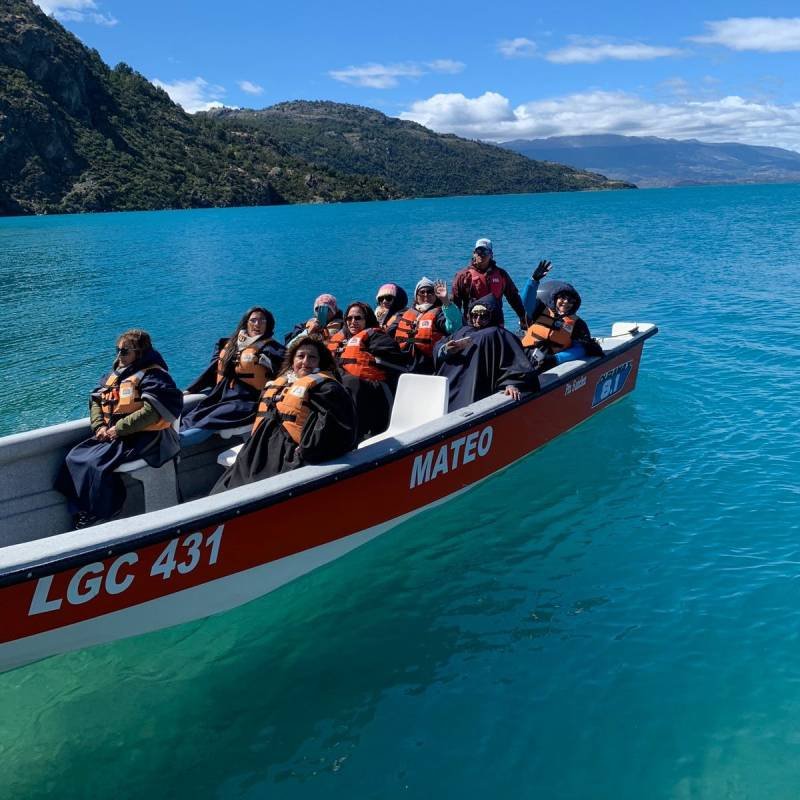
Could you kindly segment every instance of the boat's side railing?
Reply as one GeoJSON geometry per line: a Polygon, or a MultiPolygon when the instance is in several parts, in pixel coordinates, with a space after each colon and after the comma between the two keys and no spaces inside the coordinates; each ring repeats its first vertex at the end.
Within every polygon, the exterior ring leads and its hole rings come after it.
{"type": "MultiPolygon", "coordinates": [[[[47,537],[71,529],[72,523],[65,497],[52,487],[66,455],[72,447],[91,435],[89,419],[85,418],[0,438],[0,547],[47,537]]],[[[141,513],[146,509],[142,482],[125,475],[124,479],[128,496],[120,516],[130,516],[141,513]]],[[[192,408],[203,396],[194,395],[186,398],[184,410],[192,408]]],[[[169,495],[176,498],[174,478],[169,495]]],[[[226,445],[218,439],[218,450],[226,445]]],[[[174,471],[172,463],[168,467],[174,471]]]]}
{"type": "MultiPolygon", "coordinates": [[[[117,520],[83,531],[54,536],[70,527],[63,498],[52,490],[52,482],[67,451],[88,434],[88,420],[80,420],[0,439],[0,547],[27,542],[0,554],[0,566],[26,562],[43,552],[53,553],[55,548],[64,553],[90,546],[95,538],[121,541],[137,539],[149,531],[163,535],[166,529],[185,531],[187,525],[204,524],[224,516],[234,507],[239,514],[250,504],[261,506],[272,497],[296,489],[306,491],[335,474],[370,468],[392,453],[399,455],[409,443],[418,447],[421,439],[450,435],[459,425],[498,412],[511,398],[497,394],[417,428],[377,442],[328,464],[304,468],[211,497],[201,497],[178,507],[141,515],[135,520],[117,520]],[[40,544],[36,540],[52,535],[53,542],[40,544]],[[6,474],[14,476],[13,486],[5,479],[6,474]],[[61,521],[53,525],[54,515],[61,521]]],[[[656,326],[646,325],[639,330],[639,335],[620,334],[601,341],[609,357],[619,348],[632,346],[634,338],[649,338],[656,326]]],[[[548,385],[564,380],[566,375],[586,368],[585,362],[575,361],[560,365],[552,371],[548,385]]],[[[216,453],[208,453],[209,465],[220,471],[216,463],[216,453]]]]}
{"type": "Polygon", "coordinates": [[[64,497],[53,489],[53,483],[68,451],[92,432],[87,418],[0,438],[0,546],[41,538],[69,528],[71,523],[64,497]]]}

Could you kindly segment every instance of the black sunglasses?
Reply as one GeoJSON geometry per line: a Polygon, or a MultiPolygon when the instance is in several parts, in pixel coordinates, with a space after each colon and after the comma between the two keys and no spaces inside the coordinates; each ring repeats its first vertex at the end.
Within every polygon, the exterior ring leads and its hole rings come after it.
{"type": "Polygon", "coordinates": [[[474,253],[475,253],[482,257],[488,255],[489,251],[484,247],[477,247],[479,248],[475,248],[474,253]]]}
{"type": "Polygon", "coordinates": [[[382,296],[378,298],[378,303],[387,301],[391,302],[395,300],[394,296],[382,296]]]}
{"type": "Polygon", "coordinates": [[[136,348],[121,347],[117,347],[116,350],[119,355],[125,356],[132,352],[137,352],[136,348]]]}
{"type": "Polygon", "coordinates": [[[360,316],[355,316],[351,315],[346,317],[346,321],[355,321],[364,320],[364,317],[359,315],[360,316]]]}

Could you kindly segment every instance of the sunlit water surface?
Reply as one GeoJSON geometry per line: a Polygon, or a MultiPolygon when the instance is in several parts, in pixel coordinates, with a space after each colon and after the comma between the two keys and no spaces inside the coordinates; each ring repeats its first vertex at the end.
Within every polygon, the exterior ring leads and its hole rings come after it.
{"type": "Polygon", "coordinates": [[[779,798],[800,797],[800,584],[799,466],[800,186],[772,186],[474,198],[331,206],[216,210],[0,220],[0,433],[11,433],[82,416],[89,388],[111,360],[115,334],[133,324],[148,328],[183,386],[204,366],[214,339],[229,332],[242,310],[257,302],[274,310],[281,333],[306,316],[317,293],[372,300],[377,285],[393,278],[410,289],[420,275],[452,277],[478,236],[492,236],[498,261],[521,283],[541,256],[553,259],[556,277],[573,281],[584,295],[582,314],[597,335],[621,319],[655,321],[662,332],[646,345],[637,390],[630,397],[459,499],[406,523],[364,548],[254,603],[215,618],[52,659],[0,676],[0,798],[400,798],[779,798]]]}

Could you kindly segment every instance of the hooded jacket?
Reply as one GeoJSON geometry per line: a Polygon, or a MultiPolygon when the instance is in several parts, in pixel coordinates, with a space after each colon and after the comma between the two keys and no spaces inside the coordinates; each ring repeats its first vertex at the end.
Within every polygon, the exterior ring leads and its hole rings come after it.
{"type": "Polygon", "coordinates": [[[555,298],[559,295],[568,295],[573,301],[573,306],[569,315],[577,318],[571,335],[573,343],[583,345],[587,356],[603,356],[603,350],[592,337],[587,324],[577,313],[582,303],[580,294],[570,283],[559,281],[546,281],[540,287],[537,294],[537,299],[532,312],[529,316],[531,323],[535,322],[548,309],[557,317],[559,316],[555,306],[555,298]]]}

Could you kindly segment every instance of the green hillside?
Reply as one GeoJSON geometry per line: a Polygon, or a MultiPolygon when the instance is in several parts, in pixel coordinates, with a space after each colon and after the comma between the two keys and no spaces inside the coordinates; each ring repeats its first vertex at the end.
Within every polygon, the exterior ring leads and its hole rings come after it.
{"type": "Polygon", "coordinates": [[[627,186],[595,174],[553,164],[543,164],[493,146],[435,133],[419,125],[390,118],[369,108],[321,102],[287,102],[263,111],[226,111],[215,114],[188,115],[161,90],[124,63],[112,68],[30,0],[0,0],[0,215],[347,201],[402,197],[615,188],[627,186]]]}
{"type": "Polygon", "coordinates": [[[631,188],[631,184],[607,180],[604,176],[557,164],[538,162],[489,144],[436,133],[416,123],[389,117],[373,109],[324,101],[296,101],[282,103],[263,110],[222,109],[207,113],[231,130],[249,130],[265,132],[294,156],[317,165],[353,174],[378,176],[407,196],[428,196],[586,190],[591,189],[631,188]]]}
{"type": "Polygon", "coordinates": [[[264,132],[227,130],[204,118],[186,114],[167,95],[125,64],[109,70],[96,51],[90,50],[29,0],[3,0],[0,10],[0,214],[224,206],[385,198],[398,195],[379,180],[358,176],[342,176],[323,168],[313,168],[288,154],[264,132]]]}

